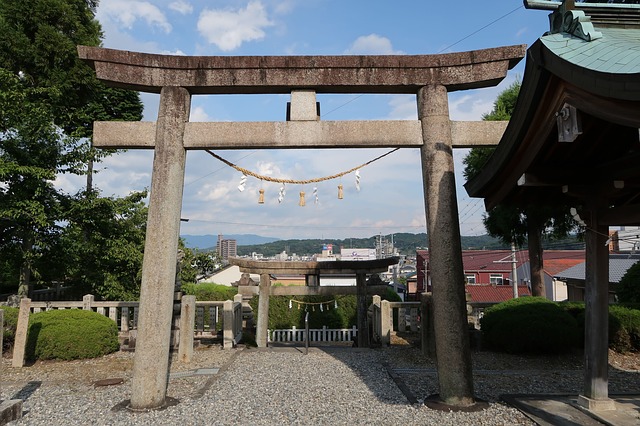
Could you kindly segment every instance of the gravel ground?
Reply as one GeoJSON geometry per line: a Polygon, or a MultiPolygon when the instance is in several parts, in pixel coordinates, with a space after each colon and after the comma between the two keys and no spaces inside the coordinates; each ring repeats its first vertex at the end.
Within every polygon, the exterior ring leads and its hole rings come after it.
{"type": "MultiPolygon", "coordinates": [[[[423,398],[438,391],[434,362],[423,357],[417,349],[409,346],[395,346],[383,349],[311,348],[307,356],[300,350],[289,348],[264,350],[252,349],[222,350],[215,346],[196,350],[193,362],[187,365],[173,361],[167,395],[179,401],[176,405],[146,413],[134,413],[122,408],[130,397],[132,353],[121,352],[98,359],[72,362],[42,362],[20,369],[11,368],[9,359],[3,359],[0,393],[2,399],[24,399],[24,418],[11,424],[22,425],[216,425],[247,424],[256,425],[295,424],[340,425],[347,424],[530,425],[535,424],[517,410],[499,401],[499,395],[505,393],[579,392],[582,386],[582,361],[580,356],[546,357],[517,357],[484,352],[473,353],[475,395],[489,402],[489,409],[474,413],[456,413],[431,410],[422,404],[423,398]],[[419,402],[411,405],[389,374],[389,368],[405,385],[419,402]],[[94,386],[96,380],[123,378],[123,384],[109,386],[94,386]],[[215,375],[191,374],[195,369],[221,368],[215,375]]],[[[625,370],[610,367],[610,392],[640,392],[640,372],[630,370],[639,367],[637,357],[623,357],[625,370]]]]}

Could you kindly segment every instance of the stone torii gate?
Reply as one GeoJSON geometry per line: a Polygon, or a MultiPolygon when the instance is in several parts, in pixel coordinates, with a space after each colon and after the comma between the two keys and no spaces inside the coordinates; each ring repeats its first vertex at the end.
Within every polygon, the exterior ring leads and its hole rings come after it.
{"type": "Polygon", "coordinates": [[[483,122],[453,122],[449,120],[448,92],[497,85],[524,55],[526,46],[521,45],[458,53],[432,55],[350,56],[192,57],[148,54],[83,46],[78,47],[79,55],[94,68],[99,79],[112,86],[160,94],[160,104],[157,122],[95,122],[93,145],[100,148],[154,148],[154,155],[140,298],[139,331],[133,369],[131,408],[135,410],[154,409],[164,405],[166,397],[172,306],[184,178],[186,149],[415,147],[421,150],[427,230],[430,238],[435,336],[440,396],[444,403],[456,406],[468,406],[474,403],[470,351],[467,333],[465,297],[452,148],[497,144],[504,130],[505,123],[483,122]],[[199,94],[291,94],[290,122],[243,122],[189,123],[191,96],[199,94]],[[320,121],[316,110],[315,93],[360,93],[417,94],[418,121],[320,121]]]}
{"type": "MultiPolygon", "coordinates": [[[[369,274],[388,271],[388,266],[398,264],[399,257],[391,257],[383,259],[354,261],[344,261],[340,260],[319,262],[315,261],[258,261],[239,258],[229,258],[230,264],[238,266],[243,273],[260,274],[258,315],[256,337],[257,347],[267,347],[268,333],[269,295],[318,295],[357,294],[357,325],[358,329],[357,340],[358,347],[369,347],[369,342],[366,322],[367,314],[367,307],[366,300],[368,295],[378,294],[383,295],[387,289],[387,285],[375,286],[367,286],[366,279],[369,274]],[[336,286],[320,287],[320,275],[338,274],[351,274],[356,276],[356,286],[336,286]],[[305,275],[306,286],[270,287],[270,277],[273,274],[305,275]]],[[[242,292],[241,286],[238,293],[242,292]]]]}

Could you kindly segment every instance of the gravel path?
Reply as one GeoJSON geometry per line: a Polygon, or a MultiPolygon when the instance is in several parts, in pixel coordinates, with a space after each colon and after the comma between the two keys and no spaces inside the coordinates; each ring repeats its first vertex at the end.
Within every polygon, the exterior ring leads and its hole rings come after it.
{"type": "MultiPolygon", "coordinates": [[[[582,377],[582,366],[579,357],[545,358],[510,357],[487,353],[474,353],[476,395],[490,402],[489,409],[475,413],[454,413],[431,410],[421,403],[425,396],[437,392],[437,380],[434,364],[410,346],[374,350],[343,348],[327,350],[311,348],[308,355],[293,348],[267,350],[249,349],[223,351],[217,348],[197,349],[194,362],[186,366],[173,361],[168,396],[178,400],[177,405],[146,413],[132,413],[122,407],[130,395],[132,354],[118,353],[96,360],[61,363],[40,363],[21,369],[11,369],[9,360],[3,360],[0,393],[3,399],[24,398],[24,417],[15,425],[223,425],[240,424],[263,425],[288,424],[341,425],[345,424],[470,425],[533,425],[531,421],[517,410],[498,401],[501,393],[580,392],[582,377]],[[398,376],[419,402],[412,405],[390,376],[389,370],[398,376]],[[121,385],[97,387],[92,384],[97,380],[116,377],[124,379],[121,385]],[[194,369],[221,368],[215,375],[190,374],[194,369]]],[[[611,391],[640,392],[640,373],[611,370],[611,391]]]]}

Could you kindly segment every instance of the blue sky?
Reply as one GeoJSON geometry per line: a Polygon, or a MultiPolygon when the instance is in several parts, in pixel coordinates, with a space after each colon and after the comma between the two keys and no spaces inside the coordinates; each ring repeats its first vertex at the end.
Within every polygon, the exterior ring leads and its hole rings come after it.
{"type": "MultiPolygon", "coordinates": [[[[530,45],[548,29],[548,12],[524,9],[520,0],[464,1],[459,2],[328,0],[229,0],[215,1],[193,0],[101,0],[96,14],[104,30],[104,47],[153,53],[185,55],[330,55],[353,54],[429,54],[464,51],[518,44],[530,45]]],[[[287,185],[284,201],[278,202],[279,185],[248,178],[245,191],[238,191],[241,174],[203,152],[188,151],[182,217],[190,220],[182,225],[181,234],[230,234],[251,233],[282,238],[329,238],[368,237],[379,233],[426,232],[419,150],[402,149],[360,170],[360,191],[356,190],[354,174],[317,185],[319,202],[314,204],[313,185],[299,186],[287,185]],[[299,191],[306,191],[306,207],[298,206],[299,191]],[[265,205],[257,204],[259,188],[265,189],[265,205]],[[337,184],[344,185],[344,199],[337,199],[337,184]]],[[[352,168],[388,151],[384,149],[354,150],[265,150],[215,151],[225,158],[253,172],[280,178],[308,179],[330,175],[352,168]]],[[[190,121],[284,121],[288,95],[193,96],[190,121]]],[[[318,95],[323,120],[417,119],[415,95],[318,95]]],[[[132,150],[109,158],[99,166],[95,182],[105,196],[121,195],[150,187],[152,151],[132,150]]],[[[452,120],[478,120],[490,110],[496,95],[523,74],[524,59],[499,87],[449,94],[450,116],[452,120]]],[[[462,151],[455,154],[461,231],[464,236],[485,234],[481,221],[483,201],[469,198],[462,187],[462,151]]],[[[145,121],[156,121],[158,95],[142,94],[145,121]]],[[[58,184],[72,192],[83,183],[69,177],[60,177],[58,184]]]]}

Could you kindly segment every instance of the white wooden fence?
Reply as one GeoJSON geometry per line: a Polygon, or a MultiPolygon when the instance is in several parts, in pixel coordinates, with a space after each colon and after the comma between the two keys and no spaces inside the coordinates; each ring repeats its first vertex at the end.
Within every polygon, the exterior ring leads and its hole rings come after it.
{"type": "MultiPolygon", "coordinates": [[[[347,329],[329,329],[325,326],[321,329],[309,329],[309,342],[352,342],[357,335],[357,326],[347,329]]],[[[295,326],[290,329],[280,329],[268,330],[268,342],[288,343],[305,342],[306,329],[297,329],[295,326]]]]}

